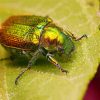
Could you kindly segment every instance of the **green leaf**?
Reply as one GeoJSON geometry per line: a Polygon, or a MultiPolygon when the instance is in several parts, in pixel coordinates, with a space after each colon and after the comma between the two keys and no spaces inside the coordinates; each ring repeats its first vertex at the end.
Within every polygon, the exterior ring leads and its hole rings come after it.
{"type": "MultiPolygon", "coordinates": [[[[19,59],[18,62],[14,62],[10,60],[6,60],[0,61],[0,100],[82,100],[82,99],[87,88],[88,84],[90,81],[94,76],[97,70],[100,60],[100,30],[98,29],[98,25],[100,25],[100,16],[97,15],[99,6],[99,4],[98,0],[20,0],[0,0],[0,21],[1,23],[9,17],[9,16],[14,15],[29,15],[29,14],[45,16],[47,15],[51,17],[57,25],[62,27],[62,28],[66,30],[67,29],[74,33],[77,37],[82,35],[84,33],[88,35],[88,39],[84,39],[79,42],[75,42],[76,49],[68,60],[65,57],[57,58],[59,62],[63,67],[69,71],[70,72],[66,75],[62,73],[56,68],[52,65],[44,58],[40,58],[32,68],[24,74],[22,78],[19,80],[19,84],[16,86],[14,83],[15,79],[20,72],[27,66],[27,61],[22,59],[23,60],[19,59]]],[[[0,48],[0,58],[5,58],[8,54],[7,50],[5,50],[1,45],[0,48]]]]}

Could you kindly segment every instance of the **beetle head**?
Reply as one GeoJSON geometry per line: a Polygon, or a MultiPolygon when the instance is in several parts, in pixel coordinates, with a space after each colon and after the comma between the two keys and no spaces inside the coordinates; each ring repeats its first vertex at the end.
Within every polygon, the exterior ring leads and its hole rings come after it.
{"type": "Polygon", "coordinates": [[[74,44],[71,38],[71,37],[63,32],[63,41],[62,46],[58,48],[58,51],[63,54],[70,55],[70,54],[74,49],[74,47],[75,49],[74,44]]]}

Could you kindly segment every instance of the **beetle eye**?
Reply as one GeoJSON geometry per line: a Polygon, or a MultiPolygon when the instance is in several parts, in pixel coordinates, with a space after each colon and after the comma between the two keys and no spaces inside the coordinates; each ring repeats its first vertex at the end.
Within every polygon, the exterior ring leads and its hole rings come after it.
{"type": "Polygon", "coordinates": [[[64,53],[64,49],[59,47],[58,46],[58,51],[62,53],[64,53]]]}

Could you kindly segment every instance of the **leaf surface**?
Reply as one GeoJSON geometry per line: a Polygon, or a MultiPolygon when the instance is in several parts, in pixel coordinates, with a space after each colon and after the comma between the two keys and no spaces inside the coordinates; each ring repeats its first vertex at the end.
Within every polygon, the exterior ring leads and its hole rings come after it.
{"type": "MultiPolygon", "coordinates": [[[[100,31],[98,27],[100,24],[100,16],[97,16],[99,3],[98,0],[40,0],[7,0],[0,0],[0,21],[1,23],[9,17],[9,16],[14,15],[29,15],[29,14],[45,16],[47,15],[51,17],[58,26],[60,26],[65,30],[69,30],[74,33],[77,37],[80,36],[84,33],[88,35],[88,39],[84,39],[79,42],[75,42],[76,49],[68,60],[64,57],[58,58],[59,63],[66,69],[70,72],[66,75],[62,73],[45,59],[44,58],[40,58],[32,68],[24,74],[22,78],[19,81],[19,85],[15,86],[14,81],[17,76],[27,65],[26,60],[19,60],[18,62],[14,62],[10,60],[6,60],[0,61],[0,100],[82,100],[83,97],[89,82],[94,76],[97,70],[100,60],[100,31]]],[[[8,54],[8,53],[1,45],[0,47],[0,58],[5,58],[8,54]]]]}

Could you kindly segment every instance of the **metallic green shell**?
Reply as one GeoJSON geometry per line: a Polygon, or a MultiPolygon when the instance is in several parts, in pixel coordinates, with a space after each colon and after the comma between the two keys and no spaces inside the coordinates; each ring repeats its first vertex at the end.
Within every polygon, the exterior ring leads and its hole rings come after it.
{"type": "Polygon", "coordinates": [[[40,43],[39,42],[40,35],[45,25],[49,23],[50,21],[51,23],[51,19],[47,17],[35,16],[13,16],[11,17],[2,24],[2,29],[0,33],[0,42],[5,45],[11,47],[23,49],[29,50],[35,47],[38,47],[36,46],[40,43]]]}
{"type": "Polygon", "coordinates": [[[61,28],[55,25],[49,17],[34,16],[34,15],[32,16],[13,16],[11,17],[2,24],[2,29],[0,31],[0,43],[1,43],[6,46],[14,48],[16,48],[24,50],[30,50],[34,51],[39,48],[38,47],[39,45],[43,47],[49,52],[55,51],[59,52],[59,50],[64,50],[65,55],[66,54],[70,54],[70,53],[74,48],[74,44],[72,40],[70,35],[62,30],[61,28]]]}

